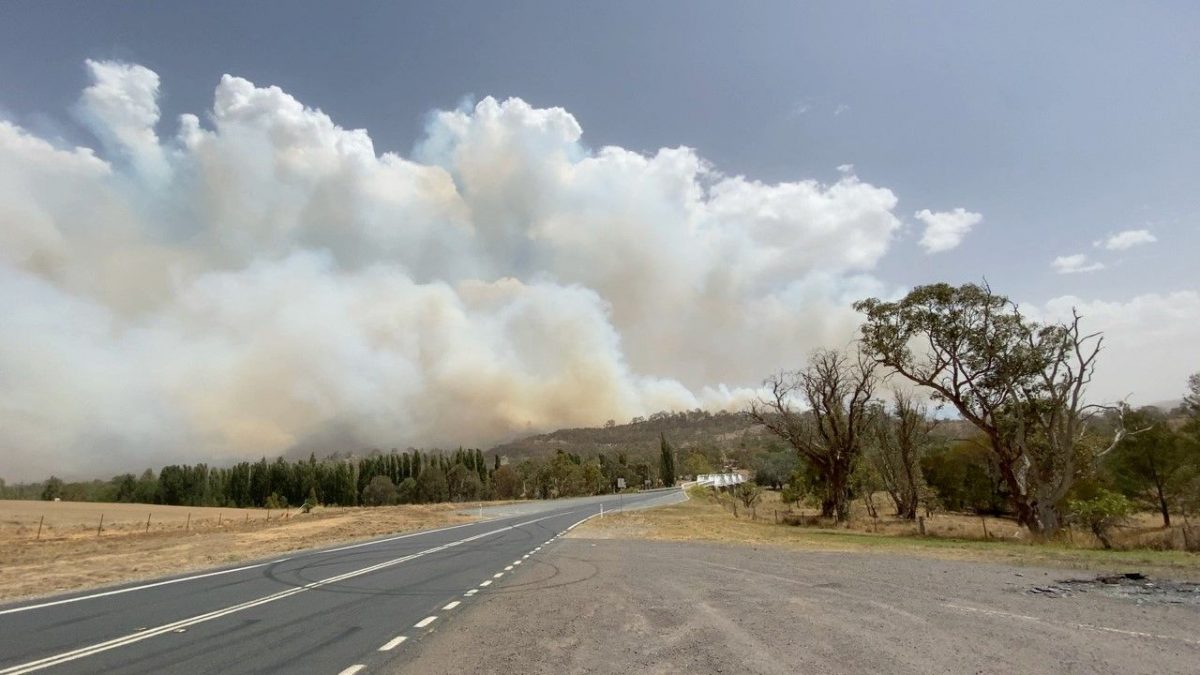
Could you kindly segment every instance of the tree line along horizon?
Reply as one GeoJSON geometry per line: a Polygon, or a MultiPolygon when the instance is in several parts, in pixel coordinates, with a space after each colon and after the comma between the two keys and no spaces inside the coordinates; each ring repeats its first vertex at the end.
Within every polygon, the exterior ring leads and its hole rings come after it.
{"type": "MultiPolygon", "coordinates": [[[[361,457],[326,457],[289,461],[281,457],[238,463],[229,467],[211,467],[206,464],[164,466],[157,474],[150,468],[139,475],[125,473],[106,480],[67,482],[53,476],[45,481],[7,486],[0,480],[0,498],[160,504],[205,507],[252,508],[287,508],[305,505],[362,506],[501,500],[517,498],[546,499],[616,492],[619,478],[631,489],[659,484],[661,475],[669,475],[669,485],[675,482],[673,474],[664,474],[665,461],[656,467],[645,461],[631,462],[625,452],[588,459],[560,450],[547,459],[526,459],[511,467],[497,454],[489,462],[480,449],[461,449],[451,452],[411,450],[372,453],[361,457]]],[[[664,452],[671,453],[670,445],[663,439],[664,452]]]]}
{"type": "MultiPolygon", "coordinates": [[[[674,484],[676,474],[697,475],[732,463],[755,470],[757,483],[783,490],[785,502],[811,501],[827,518],[846,519],[851,499],[866,497],[873,513],[873,494],[884,491],[898,516],[914,519],[919,508],[969,511],[1011,516],[1035,534],[1053,536],[1069,519],[1087,516],[1092,527],[1113,522],[1139,505],[1159,512],[1167,525],[1173,512],[1186,518],[1200,509],[1200,376],[1191,375],[1182,407],[1173,413],[1086,402],[1085,393],[1095,371],[1103,336],[1084,332],[1080,315],[1059,324],[1027,319],[1016,304],[984,284],[918,286],[897,302],[866,299],[854,305],[865,317],[855,348],[815,350],[801,370],[781,372],[765,380],[767,395],[741,414],[765,433],[743,433],[736,448],[705,440],[673,449],[664,431],[657,434],[657,462],[649,450],[584,453],[559,450],[548,456],[502,466],[498,452],[489,463],[480,450],[377,452],[365,457],[243,462],[227,468],[179,464],[102,481],[67,483],[57,480],[0,488],[0,497],[132,501],[203,506],[281,506],[312,502],[345,505],[574,496],[612,492],[622,477],[629,486],[674,484]],[[954,439],[917,396],[898,387],[886,403],[876,393],[888,378],[903,382],[959,414],[954,439]]],[[[715,417],[700,411],[651,415],[651,421],[715,417]]]]}

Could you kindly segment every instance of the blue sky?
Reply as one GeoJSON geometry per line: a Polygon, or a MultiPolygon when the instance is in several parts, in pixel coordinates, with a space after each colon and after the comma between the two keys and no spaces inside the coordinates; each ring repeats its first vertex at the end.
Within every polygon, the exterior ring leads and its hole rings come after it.
{"type": "Polygon", "coordinates": [[[1194,261],[1200,246],[1200,6],[1193,3],[541,3],[13,2],[0,4],[0,313],[0,378],[10,382],[0,406],[0,442],[24,449],[16,461],[35,473],[45,457],[86,459],[95,447],[110,447],[116,469],[176,446],[220,460],[347,443],[481,445],[530,430],[595,423],[673,408],[737,408],[770,371],[799,365],[810,348],[848,344],[856,323],[848,301],[933,281],[988,281],[1041,317],[1059,317],[1076,305],[1110,343],[1093,395],[1146,402],[1177,397],[1189,372],[1200,370],[1200,280],[1194,261]],[[470,422],[445,417],[445,409],[474,410],[470,422]]]}

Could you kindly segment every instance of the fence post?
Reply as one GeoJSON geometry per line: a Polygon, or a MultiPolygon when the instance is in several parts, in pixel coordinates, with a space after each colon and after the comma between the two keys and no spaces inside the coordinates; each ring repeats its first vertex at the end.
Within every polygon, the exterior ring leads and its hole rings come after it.
{"type": "Polygon", "coordinates": [[[145,531],[147,534],[150,528],[152,512],[148,514],[145,531]]]}
{"type": "MultiPolygon", "coordinates": [[[[44,519],[44,514],[40,517],[39,521],[38,532],[37,530],[36,540],[40,540],[40,533],[42,530],[44,519]]],[[[1186,545],[1186,538],[1185,543],[1186,545]]]]}
{"type": "Polygon", "coordinates": [[[925,520],[924,516],[918,516],[918,523],[919,531],[920,535],[924,536],[926,535],[925,520]]]}
{"type": "Polygon", "coordinates": [[[100,536],[102,529],[104,517],[104,516],[103,512],[100,517],[99,523],[97,531],[97,536],[100,536]]]}
{"type": "Polygon", "coordinates": [[[187,515],[187,519],[185,525],[185,531],[190,530],[190,511],[187,515]]]}
{"type": "Polygon", "coordinates": [[[222,514],[220,513],[218,513],[218,526],[219,528],[222,524],[222,514]]]}

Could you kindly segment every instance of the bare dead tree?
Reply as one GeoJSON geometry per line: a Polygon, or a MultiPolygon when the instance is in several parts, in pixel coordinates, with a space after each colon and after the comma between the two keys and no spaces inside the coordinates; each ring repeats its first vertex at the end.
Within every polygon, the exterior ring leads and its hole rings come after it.
{"type": "Polygon", "coordinates": [[[898,516],[912,520],[916,519],[921,500],[921,491],[924,483],[919,464],[921,455],[929,443],[930,434],[937,422],[928,417],[926,406],[918,402],[911,393],[896,389],[893,395],[893,409],[890,414],[881,410],[874,418],[872,440],[869,456],[894,504],[898,516]]]}
{"type": "Polygon", "coordinates": [[[861,454],[872,409],[871,401],[878,382],[875,363],[861,354],[822,348],[812,353],[806,366],[800,371],[778,373],[764,381],[770,395],[751,404],[748,415],[784,440],[812,467],[825,490],[821,503],[822,515],[843,520],[849,516],[849,486],[850,476],[861,454]],[[807,405],[807,410],[798,410],[797,405],[807,405]]]}

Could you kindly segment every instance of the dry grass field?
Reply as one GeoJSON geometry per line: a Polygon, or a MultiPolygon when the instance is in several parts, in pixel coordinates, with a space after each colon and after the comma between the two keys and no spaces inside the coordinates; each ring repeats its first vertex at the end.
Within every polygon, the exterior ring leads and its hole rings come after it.
{"type": "MultiPolygon", "coordinates": [[[[592,519],[568,536],[608,538],[640,538],[686,541],[738,542],[759,545],[854,552],[879,551],[952,559],[969,559],[1019,564],[1108,569],[1116,571],[1136,570],[1170,576],[1194,576],[1200,573],[1200,555],[1177,550],[1100,550],[1093,537],[1077,532],[1062,542],[1034,543],[1012,520],[955,514],[935,514],[926,520],[926,537],[919,536],[913,523],[885,516],[872,521],[861,502],[854,504],[852,522],[838,526],[792,526],[776,523],[785,513],[786,507],[779,503],[778,494],[767,490],[753,517],[739,505],[737,518],[727,505],[708,498],[694,498],[685,503],[649,510],[606,515],[604,519],[592,519]],[[984,537],[985,522],[988,536],[984,537]]],[[[1147,536],[1144,530],[1162,532],[1149,516],[1121,535],[1125,541],[1137,541],[1147,536]]]]}
{"type": "Polygon", "coordinates": [[[0,501],[0,601],[119,583],[267,557],[286,552],[411,530],[467,522],[473,517],[459,513],[462,504],[412,505],[374,508],[318,509],[307,515],[296,510],[282,511],[120,504],[24,501],[0,501]],[[40,539],[37,533],[39,520],[44,517],[40,539]],[[99,530],[101,513],[105,516],[103,528],[99,530]]]}
{"type": "Polygon", "coordinates": [[[273,513],[260,509],[215,508],[116,503],[62,502],[19,500],[0,500],[0,541],[38,536],[39,521],[42,525],[40,538],[45,540],[95,536],[103,523],[102,535],[116,536],[129,534],[182,529],[191,526],[201,529],[221,524],[265,520],[269,517],[277,519],[290,516],[290,512],[277,510],[273,513]]]}

